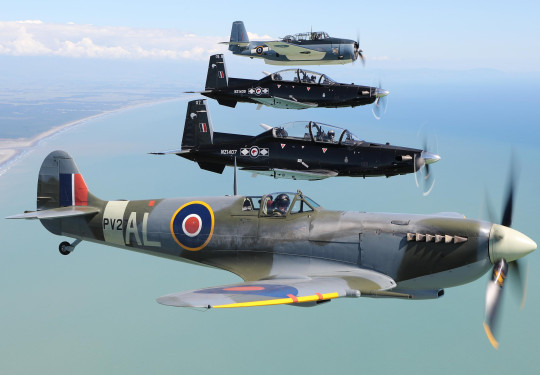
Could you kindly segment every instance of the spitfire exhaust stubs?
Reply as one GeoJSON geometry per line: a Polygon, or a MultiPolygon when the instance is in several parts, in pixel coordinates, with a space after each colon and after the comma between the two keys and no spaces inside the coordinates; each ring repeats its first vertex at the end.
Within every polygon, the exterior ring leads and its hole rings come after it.
{"type": "Polygon", "coordinates": [[[468,241],[467,237],[458,236],[442,235],[437,234],[435,235],[431,234],[411,233],[407,233],[406,236],[408,242],[414,241],[419,242],[430,242],[439,243],[443,242],[447,244],[452,243],[459,244],[468,241]]]}

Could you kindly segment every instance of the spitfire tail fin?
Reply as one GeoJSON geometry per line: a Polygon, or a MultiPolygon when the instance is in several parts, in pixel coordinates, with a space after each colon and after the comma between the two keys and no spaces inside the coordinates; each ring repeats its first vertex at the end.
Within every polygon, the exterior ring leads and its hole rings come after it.
{"type": "Polygon", "coordinates": [[[188,150],[199,146],[213,143],[213,129],[210,117],[207,110],[207,104],[205,99],[200,99],[191,101],[188,104],[182,142],[181,146],[182,150],[188,150]]]}
{"type": "Polygon", "coordinates": [[[242,48],[238,43],[249,43],[248,35],[243,22],[241,21],[235,21],[232,25],[231,33],[230,37],[229,50],[234,53],[239,52],[242,48]]]}
{"type": "Polygon", "coordinates": [[[224,88],[228,87],[228,79],[224,59],[222,54],[218,54],[210,56],[206,83],[205,90],[212,90],[224,88]]]}
{"type": "Polygon", "coordinates": [[[101,201],[89,192],[88,188],[72,157],[67,153],[63,151],[52,151],[44,160],[39,172],[37,192],[37,210],[43,210],[54,209],[62,207],[77,206],[91,206],[95,205],[99,206],[101,201]]]}

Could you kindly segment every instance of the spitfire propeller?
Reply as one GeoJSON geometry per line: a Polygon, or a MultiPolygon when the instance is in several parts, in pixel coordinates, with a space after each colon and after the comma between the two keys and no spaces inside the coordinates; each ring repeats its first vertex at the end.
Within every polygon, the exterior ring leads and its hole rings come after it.
{"type": "Polygon", "coordinates": [[[499,307],[506,278],[511,270],[513,277],[519,286],[523,308],[525,298],[527,279],[527,270],[524,277],[521,273],[523,266],[518,263],[518,259],[528,254],[536,249],[536,244],[531,239],[517,231],[510,228],[512,223],[515,181],[512,169],[511,171],[507,195],[503,215],[501,220],[501,224],[493,224],[490,235],[489,246],[489,253],[490,259],[494,266],[491,278],[487,286],[486,292],[484,328],[491,343],[496,349],[499,345],[495,335],[497,326],[499,307]]]}

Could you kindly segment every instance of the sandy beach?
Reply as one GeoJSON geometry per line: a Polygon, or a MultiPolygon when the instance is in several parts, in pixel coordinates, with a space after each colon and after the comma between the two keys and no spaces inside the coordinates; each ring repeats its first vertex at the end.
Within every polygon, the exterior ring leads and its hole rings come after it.
{"type": "Polygon", "coordinates": [[[59,125],[54,127],[31,138],[20,138],[14,139],[0,138],[0,176],[21,156],[43,141],[57,134],[62,131],[69,129],[100,117],[106,116],[110,114],[138,107],[152,105],[159,103],[177,100],[182,98],[175,98],[173,99],[169,99],[146,102],[123,107],[116,109],[107,111],[94,115],[70,122],[59,125]]]}

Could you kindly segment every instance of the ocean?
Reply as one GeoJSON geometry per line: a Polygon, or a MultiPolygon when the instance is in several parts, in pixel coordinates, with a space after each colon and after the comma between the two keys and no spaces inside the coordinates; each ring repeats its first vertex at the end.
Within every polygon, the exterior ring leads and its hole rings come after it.
{"type": "MultiPolygon", "coordinates": [[[[511,285],[506,287],[499,327],[500,350],[492,349],[482,327],[487,274],[471,284],[448,289],[440,300],[410,301],[383,299],[339,299],[312,309],[282,306],[201,312],[158,305],[155,298],[174,292],[241,281],[230,273],[84,242],[69,256],[61,256],[56,248],[64,239],[48,233],[38,221],[1,221],[0,290],[2,301],[0,312],[0,373],[87,374],[209,373],[262,374],[289,373],[435,373],[440,374],[506,372],[535,375],[540,368],[536,337],[539,331],[536,319],[540,314],[540,261],[536,252],[526,258],[530,267],[527,302],[522,312],[511,285]]],[[[327,209],[421,213],[456,211],[469,217],[487,219],[486,194],[500,218],[513,153],[516,157],[517,185],[513,227],[540,243],[538,212],[540,208],[540,150],[537,144],[540,113],[538,79],[528,83],[524,78],[492,72],[477,77],[469,72],[463,75],[412,74],[409,78],[388,73],[385,87],[391,91],[386,115],[379,122],[372,117],[370,108],[288,111],[241,104],[234,110],[208,101],[214,130],[258,135],[260,122],[272,125],[299,120],[314,120],[347,128],[362,139],[421,148],[425,138],[442,159],[432,166],[437,179],[432,193],[424,198],[411,175],[388,178],[335,178],[317,182],[280,180],[239,172],[239,194],[259,194],[300,190],[327,209]]],[[[228,167],[222,175],[200,170],[196,164],[173,155],[157,156],[146,153],[179,148],[188,98],[173,101],[128,109],[88,121],[40,143],[0,177],[1,218],[35,208],[37,174],[43,158],[52,150],[62,149],[72,154],[92,193],[104,199],[131,199],[232,194],[233,172],[228,167]]]]}

